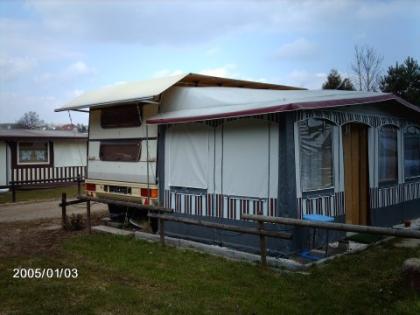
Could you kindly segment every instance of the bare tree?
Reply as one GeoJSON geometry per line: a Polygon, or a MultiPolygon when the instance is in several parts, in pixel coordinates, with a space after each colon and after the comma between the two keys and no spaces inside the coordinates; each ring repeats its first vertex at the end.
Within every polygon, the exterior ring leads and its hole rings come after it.
{"type": "Polygon", "coordinates": [[[354,62],[351,66],[353,71],[355,75],[355,84],[360,91],[377,91],[379,86],[381,70],[382,63],[383,57],[376,52],[374,48],[367,46],[355,46],[354,62]]]}
{"type": "Polygon", "coordinates": [[[38,114],[36,112],[30,111],[31,112],[26,112],[17,122],[17,123],[21,128],[28,129],[36,129],[41,127],[44,122],[40,119],[38,114]]]}

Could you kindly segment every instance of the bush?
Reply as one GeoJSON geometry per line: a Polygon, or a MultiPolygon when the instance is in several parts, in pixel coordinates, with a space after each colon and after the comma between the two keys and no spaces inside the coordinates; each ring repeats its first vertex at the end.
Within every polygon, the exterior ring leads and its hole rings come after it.
{"type": "Polygon", "coordinates": [[[71,214],[67,223],[67,229],[73,231],[80,230],[84,228],[84,220],[82,215],[80,214],[71,214]]]}

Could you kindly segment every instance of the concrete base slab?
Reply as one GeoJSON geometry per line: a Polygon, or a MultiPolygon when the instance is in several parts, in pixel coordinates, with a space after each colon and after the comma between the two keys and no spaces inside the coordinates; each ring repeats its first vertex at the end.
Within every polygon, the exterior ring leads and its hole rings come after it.
{"type": "MultiPolygon", "coordinates": [[[[181,239],[169,237],[165,237],[165,244],[176,247],[192,249],[200,252],[204,252],[211,255],[220,256],[231,260],[248,262],[256,264],[260,263],[260,256],[253,254],[215,245],[210,245],[202,243],[181,239]]],[[[272,267],[281,268],[285,268],[291,270],[299,270],[303,269],[303,265],[292,260],[272,257],[267,257],[267,264],[272,267]]],[[[134,232],[135,238],[154,242],[160,242],[160,237],[156,234],[152,234],[141,232],[134,232]]]]}
{"type": "Polygon", "coordinates": [[[406,248],[415,248],[419,246],[420,244],[420,239],[402,239],[402,240],[394,244],[395,247],[406,248]]]}
{"type": "Polygon", "coordinates": [[[134,232],[121,229],[108,226],[98,225],[100,226],[96,226],[92,227],[92,231],[98,232],[101,233],[107,233],[115,235],[126,236],[133,236],[134,234],[134,232]]]}

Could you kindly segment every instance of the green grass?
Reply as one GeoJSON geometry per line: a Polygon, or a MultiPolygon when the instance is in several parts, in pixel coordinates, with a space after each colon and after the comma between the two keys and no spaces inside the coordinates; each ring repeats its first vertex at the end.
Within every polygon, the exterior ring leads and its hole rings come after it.
{"type": "Polygon", "coordinates": [[[263,270],[257,266],[229,261],[219,258],[186,250],[181,250],[127,238],[104,235],[78,236],[66,241],[55,255],[28,258],[22,257],[0,259],[0,313],[39,314],[250,314],[420,314],[420,296],[403,287],[400,272],[402,261],[409,257],[419,257],[420,249],[395,248],[390,244],[381,245],[359,254],[339,258],[324,266],[311,269],[309,275],[263,270]],[[80,271],[77,279],[34,280],[12,279],[12,269],[17,266],[32,267],[76,267],[80,271]]]}
{"type": "Polygon", "coordinates": [[[359,233],[351,236],[347,237],[347,240],[349,240],[365,244],[369,244],[380,241],[380,240],[384,239],[384,236],[380,235],[369,234],[365,233],[359,233]]]}
{"type": "MultiPolygon", "coordinates": [[[[23,201],[37,200],[54,199],[60,199],[63,192],[66,192],[68,197],[75,197],[77,194],[77,185],[65,185],[67,186],[62,186],[54,188],[37,188],[30,190],[17,190],[16,195],[16,202],[23,201]]],[[[0,204],[12,202],[12,192],[0,193],[0,204]]]]}

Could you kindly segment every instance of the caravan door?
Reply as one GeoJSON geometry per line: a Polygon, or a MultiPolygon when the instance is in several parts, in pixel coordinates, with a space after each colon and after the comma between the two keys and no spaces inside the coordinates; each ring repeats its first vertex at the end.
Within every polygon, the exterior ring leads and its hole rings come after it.
{"type": "Polygon", "coordinates": [[[345,179],[345,203],[346,223],[366,225],[370,223],[368,209],[369,211],[368,155],[368,126],[357,123],[350,123],[343,126],[344,173],[345,179]]]}

